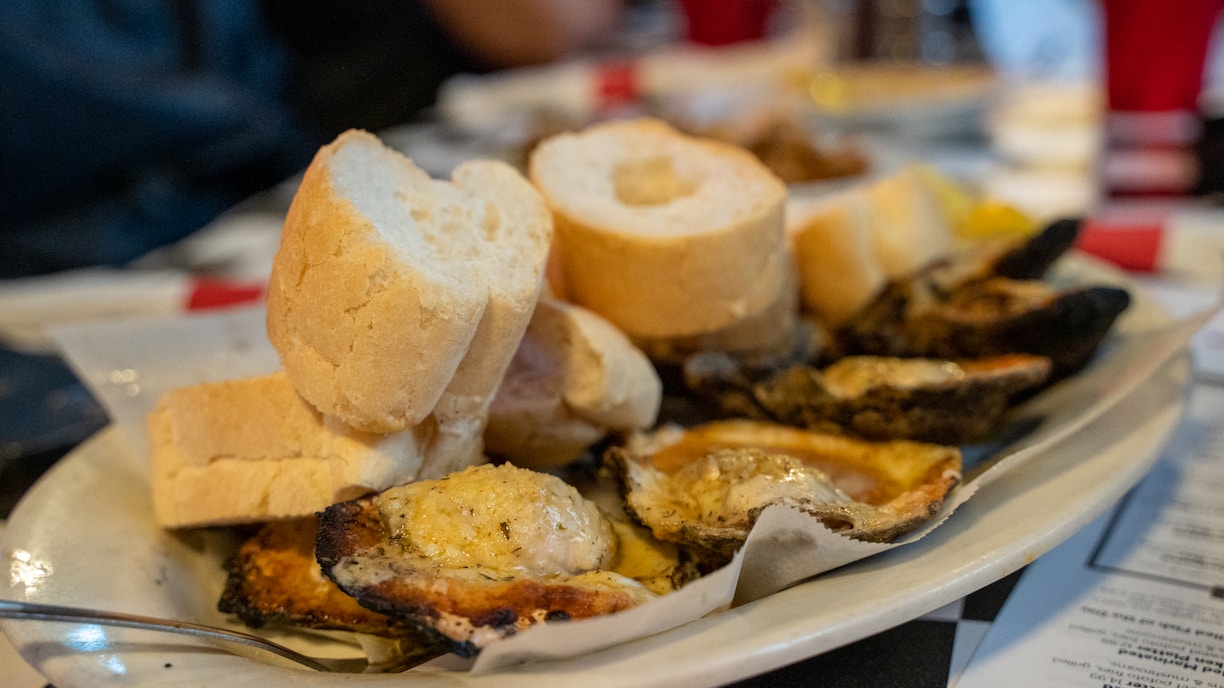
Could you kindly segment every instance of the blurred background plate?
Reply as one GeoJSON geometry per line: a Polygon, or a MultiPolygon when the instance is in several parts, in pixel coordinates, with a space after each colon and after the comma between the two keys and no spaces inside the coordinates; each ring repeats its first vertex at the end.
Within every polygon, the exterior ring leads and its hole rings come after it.
{"type": "Polygon", "coordinates": [[[939,66],[905,62],[874,62],[858,64],[848,64],[812,74],[806,85],[811,118],[820,127],[832,126],[845,129],[875,129],[902,133],[913,138],[955,136],[979,132],[984,117],[999,88],[999,82],[993,70],[981,65],[955,65],[939,66]]]}

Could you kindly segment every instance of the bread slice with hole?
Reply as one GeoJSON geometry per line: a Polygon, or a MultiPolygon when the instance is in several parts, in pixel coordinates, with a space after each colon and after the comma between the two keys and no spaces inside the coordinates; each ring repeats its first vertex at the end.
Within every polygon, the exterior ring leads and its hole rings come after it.
{"type": "Polygon", "coordinates": [[[479,434],[480,414],[492,398],[537,300],[552,235],[552,218],[535,189],[514,168],[493,160],[471,161],[457,167],[450,181],[435,180],[370,133],[352,130],[321,149],[307,169],[287,215],[268,290],[267,332],[293,385],[316,409],[361,431],[387,433],[414,427],[435,412],[454,434],[479,434]]]}
{"type": "Polygon", "coordinates": [[[489,422],[485,434],[486,451],[492,456],[508,459],[523,467],[542,468],[571,462],[610,432],[647,429],[655,423],[661,403],[662,384],[651,362],[610,322],[587,309],[550,297],[541,298],[506,375],[505,381],[490,407],[489,422]]]}
{"type": "Polygon", "coordinates": [[[165,393],[148,419],[154,513],[159,525],[169,528],[238,524],[312,515],[331,504],[418,479],[440,477],[457,467],[484,462],[480,437],[471,437],[465,445],[441,434],[432,415],[408,430],[387,434],[364,433],[328,417],[303,400],[282,371],[267,375],[177,388],[165,393]]]}
{"type": "Polygon", "coordinates": [[[635,340],[687,337],[715,331],[762,312],[777,301],[777,289],[763,289],[760,284],[780,285],[785,247],[783,220],[786,186],[748,151],[724,143],[684,135],[663,122],[647,118],[597,124],[581,132],[557,135],[540,143],[531,154],[528,173],[553,212],[557,235],[554,248],[564,292],[569,299],[604,316],[635,340]],[[778,278],[764,277],[772,271],[778,278]]]}

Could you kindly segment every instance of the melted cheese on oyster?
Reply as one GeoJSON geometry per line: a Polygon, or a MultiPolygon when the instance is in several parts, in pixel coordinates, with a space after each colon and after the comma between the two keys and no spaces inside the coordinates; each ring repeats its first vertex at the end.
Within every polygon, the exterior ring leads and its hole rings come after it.
{"type": "Polygon", "coordinates": [[[682,545],[698,558],[701,567],[708,569],[727,563],[742,544],[762,511],[773,504],[793,507],[821,521],[824,526],[855,539],[886,543],[910,532],[935,515],[946,494],[960,481],[961,456],[957,448],[903,441],[873,442],[752,421],[722,421],[684,430],[663,430],[609,451],[608,462],[623,484],[626,510],[651,530],[655,537],[682,545]]]}
{"type": "Polygon", "coordinates": [[[667,506],[675,510],[675,516],[714,525],[738,522],[749,519],[751,512],[769,504],[788,503],[856,504],[854,500],[834,484],[826,473],[794,457],[782,454],[722,450],[711,452],[701,459],[690,462],[671,474],[656,474],[668,484],[660,492],[675,497],[667,506]]]}
{"type": "Polygon", "coordinates": [[[594,503],[583,498],[577,490],[557,477],[508,465],[482,465],[436,480],[420,481],[387,490],[377,498],[377,506],[394,543],[402,547],[404,555],[426,559],[431,566],[479,575],[481,571],[498,575],[567,576],[608,568],[616,555],[617,538],[611,524],[594,503]]]}

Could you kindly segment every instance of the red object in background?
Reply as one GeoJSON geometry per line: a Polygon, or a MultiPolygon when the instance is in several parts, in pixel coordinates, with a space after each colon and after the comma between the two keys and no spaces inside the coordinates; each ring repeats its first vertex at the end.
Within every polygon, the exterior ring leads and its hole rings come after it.
{"type": "Polygon", "coordinates": [[[1100,165],[1100,180],[1104,198],[1150,198],[1188,195],[1197,186],[1201,169],[1193,148],[1202,135],[1203,125],[1199,102],[1208,48],[1224,0],[1102,0],[1105,77],[1108,110],[1105,121],[1106,145],[1100,165]]]}
{"type": "Polygon", "coordinates": [[[238,283],[201,278],[197,278],[192,281],[186,309],[192,311],[226,307],[256,302],[264,296],[265,285],[261,283],[238,283]]]}
{"type": "Polygon", "coordinates": [[[1222,1],[1218,0],[1102,0],[1106,62],[1106,80],[1109,109],[1124,111],[1160,111],[1195,110],[1200,92],[1208,45],[1222,1]]]}
{"type": "Polygon", "coordinates": [[[1151,218],[1122,221],[1089,218],[1085,220],[1076,243],[1076,249],[1104,259],[1124,269],[1139,272],[1152,272],[1159,269],[1159,259],[1164,229],[1162,219],[1151,218]]]}
{"type": "Polygon", "coordinates": [[[778,5],[778,0],[680,0],[687,24],[687,38],[694,43],[710,46],[726,45],[743,41],[758,40],[764,38],[769,18],[778,5]]]}
{"type": "Polygon", "coordinates": [[[604,62],[596,67],[596,90],[595,99],[597,110],[608,111],[636,102],[639,95],[637,64],[629,60],[604,62]]]}

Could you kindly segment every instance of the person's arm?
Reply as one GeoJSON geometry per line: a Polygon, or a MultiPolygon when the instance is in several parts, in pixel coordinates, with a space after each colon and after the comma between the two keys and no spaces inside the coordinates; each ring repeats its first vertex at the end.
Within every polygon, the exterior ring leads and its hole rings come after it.
{"type": "Polygon", "coordinates": [[[544,63],[566,57],[589,45],[616,27],[623,0],[421,0],[458,44],[492,67],[510,67],[544,63]]]}

